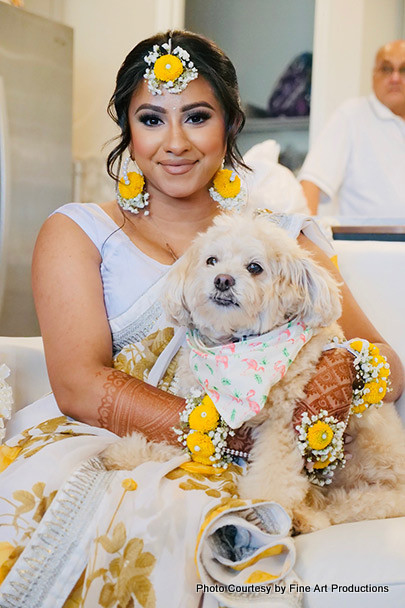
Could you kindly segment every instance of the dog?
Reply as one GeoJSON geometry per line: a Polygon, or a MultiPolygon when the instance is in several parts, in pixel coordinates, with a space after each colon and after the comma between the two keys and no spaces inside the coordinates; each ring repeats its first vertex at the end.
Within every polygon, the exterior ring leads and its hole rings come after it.
{"type": "MultiPolygon", "coordinates": [[[[219,345],[232,345],[251,336],[260,336],[295,320],[312,330],[312,336],[301,348],[285,374],[270,390],[264,408],[244,423],[258,428],[246,474],[239,477],[238,488],[240,497],[273,500],[281,504],[291,516],[295,532],[308,532],[333,524],[359,520],[405,515],[405,433],[392,404],[385,404],[381,409],[371,408],[361,419],[351,416],[347,431],[354,440],[351,445],[352,456],[344,468],[336,470],[331,486],[318,487],[309,482],[297,444],[297,435],[292,422],[296,403],[305,398],[305,387],[313,375],[325,345],[335,337],[342,340],[343,334],[337,322],[341,314],[341,299],[339,286],[327,271],[322,267],[281,228],[265,217],[230,214],[221,214],[205,234],[199,235],[185,254],[168,273],[163,301],[168,320],[174,324],[196,331],[207,348],[219,345]]],[[[147,459],[164,460],[182,452],[173,446],[150,443],[136,433],[110,446],[102,456],[109,467],[132,468],[147,459]]],[[[178,368],[179,393],[185,398],[198,383],[190,365],[190,351],[185,347],[178,368]]]]}

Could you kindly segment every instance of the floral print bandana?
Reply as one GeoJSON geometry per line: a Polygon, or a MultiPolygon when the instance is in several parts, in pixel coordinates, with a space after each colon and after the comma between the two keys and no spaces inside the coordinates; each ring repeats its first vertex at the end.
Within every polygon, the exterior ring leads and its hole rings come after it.
{"type": "Polygon", "coordinates": [[[238,342],[211,347],[205,346],[196,330],[187,331],[187,341],[190,348],[190,366],[199,383],[211,398],[221,416],[231,428],[235,429],[260,412],[265,405],[269,391],[285,374],[304,344],[312,337],[314,331],[299,321],[291,321],[267,333],[257,336],[250,336],[238,342]]]}

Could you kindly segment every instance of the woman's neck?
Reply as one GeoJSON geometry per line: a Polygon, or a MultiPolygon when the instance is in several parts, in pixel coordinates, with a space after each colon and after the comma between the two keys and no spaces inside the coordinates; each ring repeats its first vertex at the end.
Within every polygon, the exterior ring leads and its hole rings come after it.
{"type": "Polygon", "coordinates": [[[199,197],[187,198],[174,198],[156,195],[150,196],[149,215],[145,215],[142,211],[137,215],[120,209],[116,201],[102,205],[105,211],[120,225],[123,217],[125,222],[122,228],[130,238],[144,253],[162,263],[170,264],[187,250],[197,233],[205,231],[212,223],[215,216],[220,212],[215,202],[211,198],[207,192],[203,192],[199,197]]]}

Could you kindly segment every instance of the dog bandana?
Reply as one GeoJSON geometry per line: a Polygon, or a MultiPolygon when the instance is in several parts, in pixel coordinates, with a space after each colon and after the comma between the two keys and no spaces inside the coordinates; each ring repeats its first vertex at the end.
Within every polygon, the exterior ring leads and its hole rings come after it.
{"type": "Polygon", "coordinates": [[[190,357],[190,366],[198,381],[213,401],[218,411],[227,424],[234,429],[238,428],[245,422],[260,412],[265,405],[269,391],[284,375],[305,343],[312,337],[313,331],[302,322],[292,321],[265,334],[249,337],[238,342],[212,347],[205,346],[196,330],[186,332],[186,337],[191,350],[190,357]]]}

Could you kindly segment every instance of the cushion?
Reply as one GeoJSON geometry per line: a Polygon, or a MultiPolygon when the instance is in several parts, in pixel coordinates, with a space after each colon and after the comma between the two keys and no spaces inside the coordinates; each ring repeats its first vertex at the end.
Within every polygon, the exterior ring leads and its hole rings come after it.
{"type": "Polygon", "coordinates": [[[304,608],[359,608],[363,607],[368,608],[397,608],[405,604],[405,517],[381,520],[367,521],[336,525],[313,533],[301,535],[295,538],[297,558],[294,570],[304,583],[316,590],[304,594],[304,608]],[[373,590],[372,586],[380,588],[373,590]],[[339,585],[344,587],[339,590],[339,585]]]}

